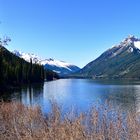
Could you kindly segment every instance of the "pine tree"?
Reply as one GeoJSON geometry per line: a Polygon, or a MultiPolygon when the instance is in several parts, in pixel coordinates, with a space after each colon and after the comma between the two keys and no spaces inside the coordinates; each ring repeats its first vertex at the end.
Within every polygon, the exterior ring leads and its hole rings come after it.
{"type": "Polygon", "coordinates": [[[2,64],[2,56],[0,54],[0,86],[2,84],[3,78],[3,77],[2,64]]]}

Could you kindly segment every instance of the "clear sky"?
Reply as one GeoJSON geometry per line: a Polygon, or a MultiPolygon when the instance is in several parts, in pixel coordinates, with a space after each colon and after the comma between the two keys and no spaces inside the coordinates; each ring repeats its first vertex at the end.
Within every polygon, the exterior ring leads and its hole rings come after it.
{"type": "Polygon", "coordinates": [[[8,49],[13,50],[21,50],[19,51],[34,53],[44,58],[53,58],[66,61],[77,65],[81,67],[85,65],[89,62],[96,58],[103,52],[107,49],[118,43],[130,34],[134,35],[140,38],[140,0],[0,0],[0,36],[9,35],[13,41],[9,44],[8,49]]]}

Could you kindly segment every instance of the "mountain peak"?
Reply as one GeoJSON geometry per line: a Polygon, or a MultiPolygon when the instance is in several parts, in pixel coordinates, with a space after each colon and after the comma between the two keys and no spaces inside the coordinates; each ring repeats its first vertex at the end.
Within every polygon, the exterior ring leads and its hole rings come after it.
{"type": "Polygon", "coordinates": [[[130,45],[135,47],[135,44],[134,46],[135,42],[139,42],[140,40],[140,39],[139,39],[133,35],[130,35],[122,41],[119,46],[125,47],[130,46],[130,45]]]}
{"type": "Polygon", "coordinates": [[[101,57],[104,56],[106,58],[112,58],[117,56],[121,54],[122,53],[126,52],[127,53],[131,53],[136,52],[140,53],[140,39],[139,39],[133,35],[130,35],[122,41],[117,45],[115,45],[111,48],[104,52],[101,56],[101,57]]]}
{"type": "Polygon", "coordinates": [[[130,45],[134,48],[139,49],[140,51],[140,39],[134,36],[134,35],[130,35],[124,40],[123,45],[128,45],[126,46],[130,45]]]}
{"type": "Polygon", "coordinates": [[[128,35],[127,39],[131,39],[132,40],[137,38],[133,35],[128,35]]]}
{"type": "Polygon", "coordinates": [[[140,41],[140,39],[139,39],[133,35],[130,35],[126,38],[125,39],[123,42],[128,42],[132,43],[136,41],[140,41]]]}
{"type": "Polygon", "coordinates": [[[112,51],[117,50],[117,52],[121,53],[122,51],[127,50],[129,52],[133,52],[134,49],[137,49],[140,53],[140,39],[136,37],[133,35],[128,35],[128,37],[127,37],[117,45],[114,45],[112,49],[111,47],[109,50],[110,51],[114,50],[112,51]]]}

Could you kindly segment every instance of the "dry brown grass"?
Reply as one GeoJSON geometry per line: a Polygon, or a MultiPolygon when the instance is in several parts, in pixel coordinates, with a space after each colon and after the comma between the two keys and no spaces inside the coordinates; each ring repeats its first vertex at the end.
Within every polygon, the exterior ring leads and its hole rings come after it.
{"type": "Polygon", "coordinates": [[[125,116],[125,115],[118,111],[114,112],[112,109],[108,109],[104,107],[93,108],[87,113],[83,113],[76,115],[72,112],[62,115],[61,110],[56,103],[52,103],[52,111],[46,115],[48,117],[44,117],[39,107],[27,107],[19,103],[0,103],[0,140],[140,140],[140,118],[138,113],[132,113],[125,116]]]}

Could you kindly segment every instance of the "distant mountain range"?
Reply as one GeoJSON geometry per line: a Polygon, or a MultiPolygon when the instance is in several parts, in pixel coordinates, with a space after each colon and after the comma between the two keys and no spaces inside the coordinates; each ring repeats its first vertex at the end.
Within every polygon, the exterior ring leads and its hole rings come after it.
{"type": "Polygon", "coordinates": [[[44,66],[45,68],[53,71],[59,74],[60,76],[64,76],[69,74],[74,73],[80,70],[80,68],[72,64],[67,63],[63,61],[56,60],[51,58],[49,59],[42,59],[36,55],[35,54],[25,53],[15,50],[12,53],[21,58],[22,58],[28,62],[30,62],[32,60],[33,63],[40,64],[44,66]]]}
{"type": "Polygon", "coordinates": [[[109,49],[102,54],[95,60],[89,63],[82,69],[77,73],[75,74],[76,76],[92,78],[140,78],[140,39],[137,38],[133,36],[128,36],[127,38],[123,40],[120,44],[114,46],[113,48],[109,49]]]}

